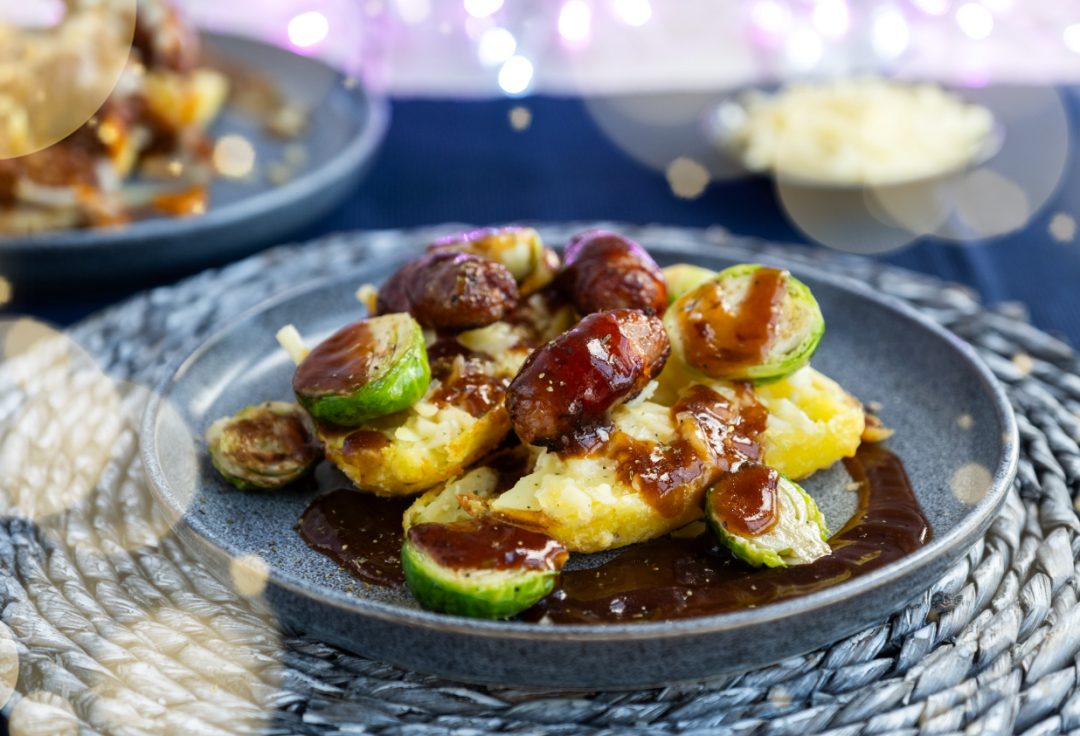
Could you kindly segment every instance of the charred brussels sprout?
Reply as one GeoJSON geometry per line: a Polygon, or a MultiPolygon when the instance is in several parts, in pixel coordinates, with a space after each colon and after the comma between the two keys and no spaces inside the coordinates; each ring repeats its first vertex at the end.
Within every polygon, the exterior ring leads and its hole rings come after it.
{"type": "Polygon", "coordinates": [[[681,297],[717,276],[717,272],[701,267],[688,264],[676,264],[662,269],[668,287],[668,303],[669,307],[681,297]]]}
{"type": "Polygon", "coordinates": [[[298,366],[293,379],[293,389],[299,403],[317,419],[347,427],[358,427],[372,419],[405,409],[425,394],[430,382],[430,372],[421,326],[408,314],[388,314],[354,323],[343,328],[312,350],[298,366]]]}
{"type": "Polygon", "coordinates": [[[497,619],[508,618],[530,607],[553,590],[558,574],[568,557],[567,549],[556,540],[543,534],[485,520],[471,520],[452,524],[424,523],[412,527],[407,531],[402,550],[402,562],[407,583],[412,594],[425,609],[472,618],[497,619]]]}
{"type": "Polygon", "coordinates": [[[750,380],[761,382],[777,380],[791,374],[809,362],[823,336],[825,324],[820,309],[809,288],[785,271],[752,264],[745,264],[726,269],[677,300],[665,316],[664,321],[674,352],[692,372],[717,380],[750,380]]]}
{"type": "Polygon", "coordinates": [[[232,417],[224,417],[214,422],[207,431],[206,436],[210,456],[214,465],[228,482],[243,490],[278,489],[305,475],[323,455],[321,446],[316,442],[312,420],[303,409],[294,403],[269,401],[242,410],[232,417]]]}
{"type": "Polygon", "coordinates": [[[734,472],[726,474],[706,492],[706,522],[712,533],[740,559],[755,567],[782,567],[809,563],[832,552],[827,542],[829,534],[823,518],[814,501],[801,487],[773,469],[762,465],[748,464],[734,472]]]}

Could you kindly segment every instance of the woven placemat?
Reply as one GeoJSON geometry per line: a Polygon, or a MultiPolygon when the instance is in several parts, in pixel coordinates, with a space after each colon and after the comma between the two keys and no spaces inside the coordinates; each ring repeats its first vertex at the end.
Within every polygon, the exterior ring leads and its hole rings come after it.
{"type": "MultiPolygon", "coordinates": [[[[606,225],[634,237],[678,243],[708,241],[826,267],[907,301],[973,344],[1009,390],[1022,436],[1019,474],[1004,509],[983,540],[930,590],[890,620],[822,650],[769,667],[704,683],[633,692],[575,693],[462,685],[361,658],[278,627],[262,604],[217,581],[187,556],[153,507],[138,460],[135,426],[147,391],[178,351],[268,296],[461,227],[339,235],[301,246],[282,247],[123,302],[48,340],[28,324],[15,325],[3,338],[9,353],[21,352],[0,369],[0,616],[0,686],[18,684],[4,709],[13,734],[352,734],[477,736],[488,733],[583,734],[716,734],[736,736],[785,736],[789,734],[1051,734],[1080,728],[1078,583],[1074,578],[1080,527],[1070,496],[1080,483],[1080,367],[1070,347],[1030,326],[1020,305],[981,306],[969,290],[857,257],[736,238],[723,231],[606,225]]],[[[590,223],[540,228],[548,242],[561,242],[590,223]]]]}

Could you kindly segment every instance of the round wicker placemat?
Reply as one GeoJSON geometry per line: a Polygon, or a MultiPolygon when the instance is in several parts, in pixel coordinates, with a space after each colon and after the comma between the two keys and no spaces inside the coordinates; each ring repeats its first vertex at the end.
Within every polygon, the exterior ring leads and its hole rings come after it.
{"type": "MultiPolygon", "coordinates": [[[[857,257],[735,238],[724,231],[603,225],[635,237],[678,243],[703,240],[810,263],[846,274],[911,303],[974,345],[1005,384],[1016,410],[1022,441],[1019,474],[1004,510],[982,541],[936,585],[888,621],[830,647],[774,666],[703,683],[636,692],[574,693],[461,685],[357,657],[276,626],[244,570],[225,586],[188,558],[152,505],[139,464],[135,428],[146,392],[180,349],[245,309],[299,283],[339,272],[363,260],[418,245],[460,226],[340,235],[301,246],[282,247],[135,297],[21,353],[14,348],[40,337],[30,325],[11,327],[4,339],[10,358],[0,369],[0,617],[0,701],[19,677],[6,708],[12,734],[353,734],[478,736],[497,732],[554,735],[707,733],[725,736],[999,734],[1048,735],[1080,728],[1080,608],[1074,570],[1080,546],[1080,524],[1070,498],[1080,482],[1080,365],[1070,347],[1028,325],[1020,305],[981,306],[969,290],[857,257]]],[[[548,242],[559,242],[593,223],[541,228],[548,242]]]]}

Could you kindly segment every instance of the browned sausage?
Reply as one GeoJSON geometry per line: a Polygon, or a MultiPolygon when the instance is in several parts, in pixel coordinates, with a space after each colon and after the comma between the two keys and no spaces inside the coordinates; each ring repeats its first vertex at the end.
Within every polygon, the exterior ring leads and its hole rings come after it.
{"type": "Polygon", "coordinates": [[[561,264],[558,254],[550,248],[542,245],[539,234],[531,227],[511,225],[467,231],[443,237],[428,246],[428,252],[455,251],[471,254],[490,259],[507,266],[517,279],[520,297],[526,297],[547,286],[552,282],[559,271],[561,264]]]}
{"type": "Polygon", "coordinates": [[[404,265],[388,278],[379,289],[376,306],[376,315],[403,313],[410,313],[411,309],[406,286],[412,281],[414,272],[420,263],[418,259],[404,265]]]}
{"type": "Polygon", "coordinates": [[[639,393],[662,369],[670,353],[668,338],[660,319],[637,310],[617,310],[589,315],[575,327],[537,350],[527,360],[507,390],[506,404],[515,430],[524,442],[557,450],[581,449],[587,439],[608,423],[611,410],[639,393]]]}
{"type": "Polygon", "coordinates": [[[667,305],[667,287],[663,274],[657,264],[641,246],[621,236],[602,230],[591,230],[575,236],[567,245],[564,252],[566,267],[560,276],[559,284],[571,298],[579,312],[584,314],[615,309],[638,309],[662,317],[667,305]]]}
{"type": "Polygon", "coordinates": [[[446,334],[487,326],[501,319],[518,303],[516,281],[505,266],[477,256],[450,251],[430,253],[403,267],[386,281],[378,294],[377,313],[410,312],[421,325],[434,328],[446,334]]]}

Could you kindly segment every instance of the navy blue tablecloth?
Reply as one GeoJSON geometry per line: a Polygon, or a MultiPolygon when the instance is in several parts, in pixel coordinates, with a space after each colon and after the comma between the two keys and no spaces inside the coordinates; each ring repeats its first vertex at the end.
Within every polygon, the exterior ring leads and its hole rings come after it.
{"type": "MultiPolygon", "coordinates": [[[[306,239],[336,231],[363,228],[397,228],[451,221],[483,224],[530,220],[612,220],[687,226],[721,225],[735,233],[779,241],[808,242],[786,219],[770,183],[760,178],[711,183],[701,196],[692,200],[676,198],[663,175],[629,158],[598,129],[580,100],[537,97],[520,100],[471,101],[395,100],[391,128],[371,173],[347,202],[315,226],[302,233],[282,234],[290,240],[306,239]],[[531,125],[520,133],[509,125],[508,112],[520,104],[531,110],[531,125]]],[[[1080,238],[1063,244],[1051,236],[1048,223],[1057,212],[1067,212],[1080,222],[1080,167],[1073,159],[1057,192],[1022,232],[984,242],[960,246],[928,237],[901,251],[882,257],[889,262],[975,287],[987,301],[1020,300],[1028,304],[1035,324],[1080,346],[1080,238]]],[[[128,289],[66,299],[60,294],[12,304],[10,308],[65,325],[132,292],[128,289]]],[[[1064,95],[1073,130],[1080,128],[1080,106],[1073,95],[1064,95]]]]}

